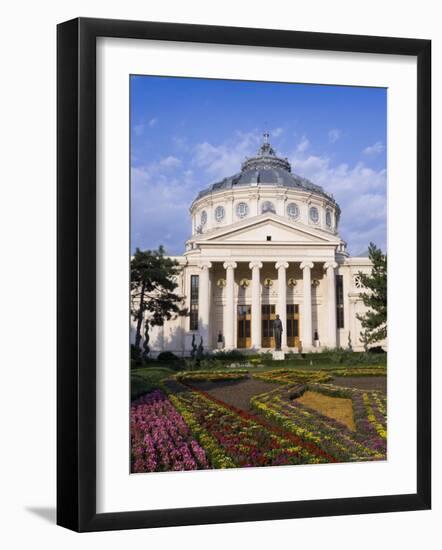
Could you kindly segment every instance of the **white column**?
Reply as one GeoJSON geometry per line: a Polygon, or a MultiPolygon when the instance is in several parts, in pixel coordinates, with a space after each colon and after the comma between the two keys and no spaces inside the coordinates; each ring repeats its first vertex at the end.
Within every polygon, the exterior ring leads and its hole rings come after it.
{"type": "Polygon", "coordinates": [[[301,336],[302,348],[308,350],[312,348],[312,311],[311,288],[311,270],[314,264],[311,262],[305,261],[300,264],[301,269],[303,270],[303,304],[301,321],[301,336]]]}
{"type": "Polygon", "coordinates": [[[274,265],[278,272],[278,305],[276,313],[279,314],[283,329],[281,339],[281,349],[287,349],[287,317],[286,313],[287,307],[287,301],[286,296],[287,292],[286,279],[286,270],[290,265],[286,262],[278,262],[274,265]]]}
{"type": "Polygon", "coordinates": [[[203,340],[204,349],[207,350],[209,347],[209,337],[210,333],[209,329],[210,309],[209,282],[209,270],[212,266],[211,262],[204,262],[199,265],[201,271],[199,281],[199,297],[198,301],[199,319],[198,323],[199,333],[203,340]]]}
{"type": "Polygon", "coordinates": [[[262,262],[258,261],[251,261],[249,267],[252,271],[252,287],[251,291],[252,295],[252,308],[251,315],[252,319],[251,326],[252,348],[259,349],[261,348],[261,299],[260,270],[263,266],[262,262]]]}
{"type": "Polygon", "coordinates": [[[332,261],[324,264],[324,269],[326,270],[327,282],[327,293],[328,325],[327,323],[328,328],[327,343],[330,348],[335,348],[337,344],[336,308],[336,293],[335,270],[337,266],[336,262],[332,261]]]}
{"type": "Polygon", "coordinates": [[[235,306],[234,283],[234,270],[237,266],[236,262],[228,261],[223,264],[223,266],[226,271],[226,301],[224,311],[224,331],[225,345],[226,349],[232,349],[236,347],[235,342],[235,306]]]}

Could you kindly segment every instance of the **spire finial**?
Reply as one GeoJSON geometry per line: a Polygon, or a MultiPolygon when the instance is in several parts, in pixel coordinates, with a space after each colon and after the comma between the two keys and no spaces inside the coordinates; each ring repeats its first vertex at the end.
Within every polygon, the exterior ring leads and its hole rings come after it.
{"type": "Polygon", "coordinates": [[[266,144],[266,146],[269,142],[269,132],[267,131],[265,131],[263,135],[264,140],[264,144],[266,144]]]}

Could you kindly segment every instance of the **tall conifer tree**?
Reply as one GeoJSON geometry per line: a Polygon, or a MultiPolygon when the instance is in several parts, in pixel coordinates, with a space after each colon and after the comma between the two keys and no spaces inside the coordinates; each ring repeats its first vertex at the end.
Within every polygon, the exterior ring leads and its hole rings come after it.
{"type": "Polygon", "coordinates": [[[361,322],[364,331],[361,334],[365,347],[372,343],[378,342],[387,338],[387,255],[382,253],[382,250],[373,243],[370,243],[368,251],[370,259],[372,263],[372,270],[370,274],[365,274],[359,271],[360,282],[368,291],[361,294],[364,305],[369,308],[365,314],[356,316],[361,322]]]}

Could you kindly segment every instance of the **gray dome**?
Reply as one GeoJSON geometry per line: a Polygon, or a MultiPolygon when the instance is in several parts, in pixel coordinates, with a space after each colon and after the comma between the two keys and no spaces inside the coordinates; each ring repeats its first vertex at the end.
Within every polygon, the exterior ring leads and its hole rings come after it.
{"type": "Polygon", "coordinates": [[[257,152],[256,156],[247,159],[242,163],[241,172],[215,183],[200,192],[195,200],[197,200],[209,194],[242,187],[261,186],[274,186],[292,188],[296,188],[317,193],[334,202],[333,196],[325,192],[321,186],[317,185],[302,177],[292,173],[290,164],[287,158],[278,157],[268,141],[268,134],[264,134],[264,141],[257,152]]]}

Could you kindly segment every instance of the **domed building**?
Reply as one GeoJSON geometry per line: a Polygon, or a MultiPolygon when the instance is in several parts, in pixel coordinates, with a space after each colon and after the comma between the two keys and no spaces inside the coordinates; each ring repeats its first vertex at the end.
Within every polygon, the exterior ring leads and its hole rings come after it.
{"type": "Polygon", "coordinates": [[[198,345],[202,339],[204,350],[233,349],[260,351],[274,349],[273,320],[279,315],[283,327],[281,346],[283,351],[308,351],[325,347],[352,347],[355,351],[364,349],[360,339],[361,325],[356,315],[364,313],[365,308],[360,297],[361,288],[358,272],[370,272],[370,260],[365,257],[349,257],[345,243],[339,236],[340,207],[332,196],[321,187],[294,173],[288,160],[278,156],[270,144],[268,134],[264,134],[263,142],[255,157],[245,159],[238,173],[213,184],[201,191],[190,206],[192,234],[186,243],[184,256],[175,257],[182,267],[178,291],[185,295],[190,316],[172,320],[152,331],[150,343],[153,352],[167,350],[186,356],[192,348],[192,339],[198,345]]]}

